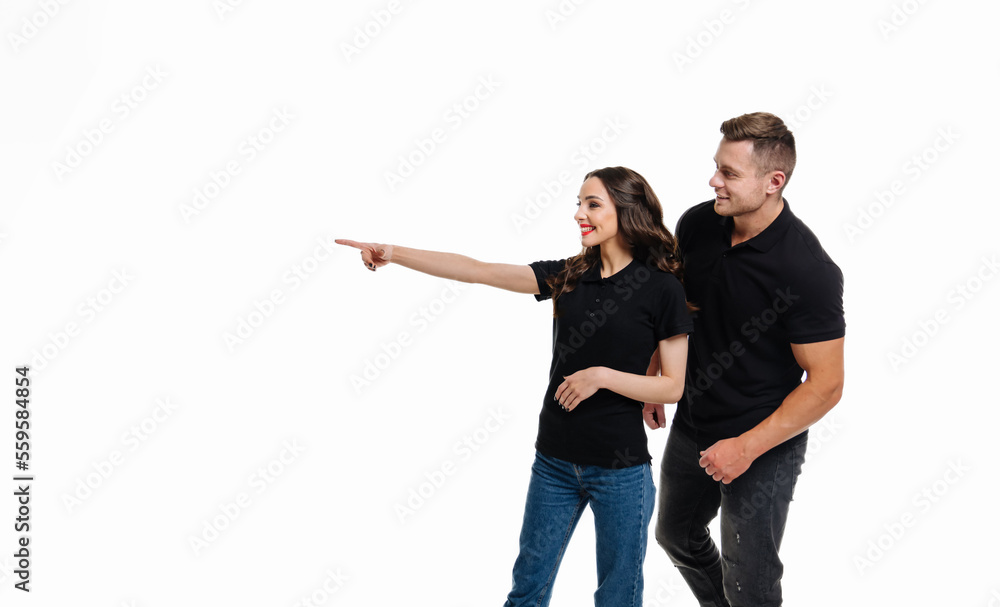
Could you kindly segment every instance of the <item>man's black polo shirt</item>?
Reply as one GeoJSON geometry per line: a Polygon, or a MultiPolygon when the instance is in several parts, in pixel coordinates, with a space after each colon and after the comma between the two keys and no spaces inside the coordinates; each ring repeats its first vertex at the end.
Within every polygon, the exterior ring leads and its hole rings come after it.
{"type": "Polygon", "coordinates": [[[790,343],[805,344],[844,337],[843,275],[808,227],[792,213],[786,200],[777,218],[756,237],[732,247],[733,219],[716,214],[713,200],[691,207],[678,221],[676,233],[683,258],[685,287],[688,299],[700,309],[695,315],[695,330],[690,340],[685,393],[677,407],[674,423],[704,448],[723,438],[738,436],[767,418],[802,381],[803,370],[794,359],[790,343]]]}
{"type": "MultiPolygon", "coordinates": [[[[553,352],[549,382],[540,416],[536,449],[546,455],[578,464],[620,469],[650,461],[642,418],[642,403],[606,389],[600,389],[570,412],[564,411],[554,399],[555,392],[566,376],[590,367],[601,366],[632,374],[645,375],[650,359],[660,340],[691,331],[692,325],[682,285],[673,275],[635,260],[611,277],[601,279],[599,262],[581,276],[574,290],[559,297],[559,316],[553,319],[553,352]]],[[[538,301],[549,299],[552,293],[545,280],[564,269],[566,260],[533,262],[530,266],[535,274],[540,294],[535,296],[538,301]]]]}

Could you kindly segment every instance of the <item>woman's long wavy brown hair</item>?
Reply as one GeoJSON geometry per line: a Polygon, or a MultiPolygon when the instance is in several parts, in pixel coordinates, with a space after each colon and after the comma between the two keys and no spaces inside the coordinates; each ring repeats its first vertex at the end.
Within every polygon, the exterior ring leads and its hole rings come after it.
{"type": "MultiPolygon", "coordinates": [[[[663,214],[661,204],[647,181],[639,173],[624,167],[608,167],[590,172],[585,176],[584,181],[592,177],[598,178],[607,190],[616,209],[619,232],[631,247],[633,257],[647,265],[671,273],[683,282],[683,269],[676,239],[663,223],[663,214]]],[[[578,254],[568,260],[562,272],[549,278],[547,283],[552,289],[554,315],[558,316],[558,299],[565,293],[572,291],[582,275],[596,264],[601,264],[600,245],[592,247],[586,247],[578,254]]],[[[688,303],[688,310],[697,309],[688,303]]]]}

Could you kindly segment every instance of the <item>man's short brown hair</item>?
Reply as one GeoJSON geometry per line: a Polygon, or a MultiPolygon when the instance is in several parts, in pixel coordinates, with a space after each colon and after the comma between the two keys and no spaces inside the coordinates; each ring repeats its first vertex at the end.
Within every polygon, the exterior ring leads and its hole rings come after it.
{"type": "Polygon", "coordinates": [[[754,112],[730,119],[722,123],[720,130],[727,141],[751,141],[753,145],[752,150],[752,157],[757,167],[759,176],[772,171],[784,172],[786,185],[792,174],[796,161],[795,143],[793,135],[781,119],[772,114],[764,112],[754,112]]]}

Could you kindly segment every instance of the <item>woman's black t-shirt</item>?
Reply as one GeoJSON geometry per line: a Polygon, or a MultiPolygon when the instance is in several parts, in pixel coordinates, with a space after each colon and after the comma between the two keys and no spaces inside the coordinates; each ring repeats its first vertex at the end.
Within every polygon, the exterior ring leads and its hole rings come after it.
{"type": "MultiPolygon", "coordinates": [[[[642,416],[643,403],[602,388],[570,412],[564,411],[554,399],[555,392],[566,376],[590,367],[601,366],[632,374],[645,375],[652,355],[660,340],[693,331],[692,320],[687,310],[683,286],[675,276],[636,259],[611,277],[601,278],[599,262],[583,274],[574,289],[559,298],[559,316],[553,319],[553,348],[549,382],[540,415],[536,449],[545,455],[580,465],[594,465],[609,468],[623,468],[650,462],[642,416]]],[[[535,274],[540,293],[534,297],[539,301],[551,298],[551,290],[546,283],[548,277],[559,273],[566,265],[566,259],[557,261],[539,261],[529,264],[535,274]]]]}

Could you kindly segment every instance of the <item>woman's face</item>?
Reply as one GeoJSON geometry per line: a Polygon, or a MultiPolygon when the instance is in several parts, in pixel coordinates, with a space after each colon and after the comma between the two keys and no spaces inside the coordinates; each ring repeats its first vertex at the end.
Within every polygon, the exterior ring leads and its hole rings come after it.
{"type": "Polygon", "coordinates": [[[593,247],[617,238],[618,230],[617,211],[611,198],[600,179],[596,177],[590,177],[582,185],[578,198],[578,210],[574,217],[580,227],[581,233],[581,242],[584,247],[593,247]]]}

